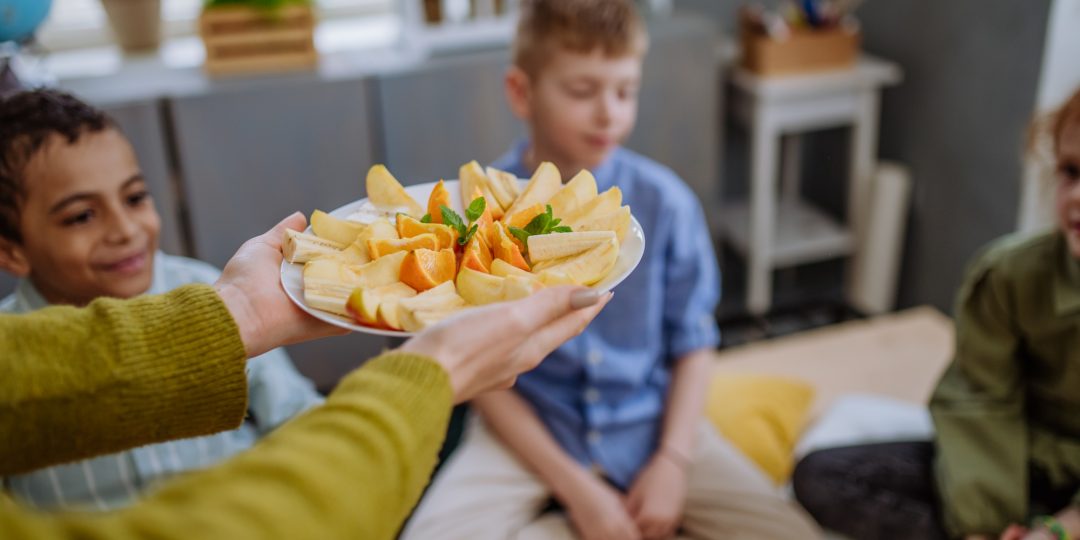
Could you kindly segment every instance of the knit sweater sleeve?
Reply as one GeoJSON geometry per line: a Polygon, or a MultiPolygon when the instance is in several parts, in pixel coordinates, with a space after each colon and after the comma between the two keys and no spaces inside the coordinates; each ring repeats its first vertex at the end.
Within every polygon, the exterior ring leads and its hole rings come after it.
{"type": "Polygon", "coordinates": [[[0,475],[8,475],[157,442],[212,433],[238,427],[246,410],[245,352],[235,322],[212,287],[194,284],[163,295],[146,296],[126,301],[99,299],[84,309],[55,306],[24,315],[0,315],[0,403],[0,475]]]}
{"type": "Polygon", "coordinates": [[[452,394],[447,373],[431,359],[399,353],[387,353],[347,376],[322,406],[302,414],[261,440],[254,448],[218,466],[172,482],[131,508],[104,515],[69,514],[52,516],[30,512],[0,501],[0,537],[24,538],[132,539],[145,537],[222,539],[247,538],[392,539],[420,496],[434,468],[450,414],[452,394]]]}

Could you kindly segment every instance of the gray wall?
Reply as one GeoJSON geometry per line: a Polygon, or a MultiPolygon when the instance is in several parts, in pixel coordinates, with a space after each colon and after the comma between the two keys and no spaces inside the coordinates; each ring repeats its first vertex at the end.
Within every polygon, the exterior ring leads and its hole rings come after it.
{"type": "MultiPolygon", "coordinates": [[[[906,73],[903,84],[885,92],[882,105],[880,157],[903,162],[911,168],[914,186],[912,206],[899,291],[899,306],[930,304],[948,311],[967,262],[983,244],[1014,229],[1021,175],[1021,151],[1025,126],[1033,111],[1050,1],[990,2],[983,0],[911,0],[902,2],[870,0],[860,10],[866,51],[898,62],[906,73]]],[[[806,148],[807,195],[829,209],[842,209],[848,130],[832,130],[809,137],[806,148]]],[[[741,134],[735,133],[729,144],[724,171],[725,197],[744,192],[745,172],[741,134]]],[[[720,27],[731,28],[740,0],[678,0],[678,9],[699,11],[715,18],[720,27]]],[[[799,279],[797,287],[804,297],[816,290],[840,291],[836,277],[843,268],[837,264],[812,284],[799,279]]],[[[778,295],[783,295],[784,284],[778,283],[778,295]]]]}
{"type": "Polygon", "coordinates": [[[906,71],[906,83],[887,93],[883,102],[881,156],[906,163],[911,168],[914,182],[913,203],[901,283],[900,302],[903,306],[927,303],[949,310],[967,262],[983,244],[1014,229],[1018,205],[1024,132],[1035,104],[1050,2],[1046,0],[1015,2],[988,2],[984,0],[909,0],[904,2],[870,1],[861,9],[868,51],[897,60],[906,71]]]}

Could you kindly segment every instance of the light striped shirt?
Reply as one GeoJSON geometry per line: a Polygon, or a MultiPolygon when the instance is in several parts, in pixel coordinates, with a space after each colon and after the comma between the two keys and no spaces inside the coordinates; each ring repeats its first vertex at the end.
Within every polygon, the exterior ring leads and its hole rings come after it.
{"type": "MultiPolygon", "coordinates": [[[[108,510],[128,505],[146,490],[178,473],[207,467],[252,446],[258,438],[305,410],[323,401],[310,381],[297,372],[284,350],[275,349],[248,362],[247,372],[249,387],[249,417],[240,428],[210,436],[180,440],[146,446],[119,453],[47,468],[2,479],[6,490],[26,505],[46,509],[108,510]]],[[[214,283],[220,273],[215,267],[199,261],[159,253],[155,257],[153,284],[148,294],[160,294],[190,283],[214,283]]],[[[0,312],[23,313],[46,307],[48,303],[27,279],[19,282],[14,293],[0,301],[0,312]]]]}

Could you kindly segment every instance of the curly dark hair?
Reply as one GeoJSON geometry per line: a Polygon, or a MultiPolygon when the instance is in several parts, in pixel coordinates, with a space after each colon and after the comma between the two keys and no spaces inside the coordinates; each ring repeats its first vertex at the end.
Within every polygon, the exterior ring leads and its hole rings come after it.
{"type": "Polygon", "coordinates": [[[21,244],[22,238],[18,225],[19,221],[20,205],[26,193],[24,171],[31,158],[41,150],[52,134],[59,135],[69,144],[74,144],[83,134],[100,132],[115,126],[114,122],[102,111],[65,92],[49,89],[40,89],[17,93],[0,101],[0,236],[21,244]]]}

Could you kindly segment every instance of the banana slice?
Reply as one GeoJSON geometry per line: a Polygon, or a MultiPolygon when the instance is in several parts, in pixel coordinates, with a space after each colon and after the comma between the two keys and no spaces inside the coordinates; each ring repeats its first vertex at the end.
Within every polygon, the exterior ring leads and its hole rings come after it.
{"type": "Polygon", "coordinates": [[[527,242],[529,258],[533,264],[549,260],[571,256],[588,250],[602,243],[616,240],[616,233],[612,231],[591,231],[587,232],[555,233],[529,236],[527,242]]]}
{"type": "Polygon", "coordinates": [[[291,263],[306,263],[319,258],[333,256],[341,253],[346,245],[312,235],[290,229],[286,231],[283,243],[283,253],[285,260],[291,263]]]}

